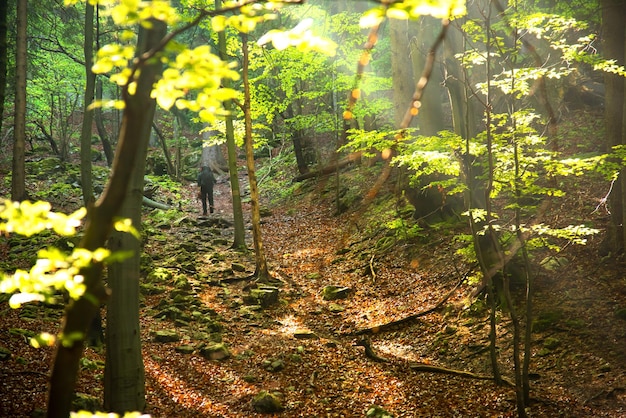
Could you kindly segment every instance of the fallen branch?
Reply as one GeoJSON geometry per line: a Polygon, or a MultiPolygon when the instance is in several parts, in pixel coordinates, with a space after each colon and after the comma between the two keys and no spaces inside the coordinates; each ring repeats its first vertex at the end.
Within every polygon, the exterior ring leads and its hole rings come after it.
{"type": "Polygon", "coordinates": [[[379,356],[377,355],[371,346],[369,339],[365,338],[364,338],[356,342],[355,341],[355,346],[363,346],[365,349],[365,355],[369,358],[377,362],[381,362],[388,363],[390,362],[390,360],[379,356]]]}
{"type": "Polygon", "coordinates": [[[421,317],[429,314],[435,311],[441,307],[457,289],[461,284],[463,279],[461,279],[448,294],[447,294],[434,306],[424,311],[393,321],[380,325],[369,328],[359,329],[353,334],[358,335],[374,334],[391,329],[397,328],[398,326],[405,325],[421,317]]]}
{"type": "Polygon", "coordinates": [[[361,159],[361,152],[355,152],[340,160],[327,166],[323,167],[318,170],[308,172],[298,176],[291,181],[294,183],[303,181],[307,179],[331,174],[340,169],[361,159]]]}
{"type": "MultiPolygon", "coordinates": [[[[443,367],[420,363],[418,364],[411,364],[409,369],[417,371],[446,374],[463,377],[481,380],[494,380],[493,376],[484,375],[476,374],[471,372],[460,370],[450,369],[443,367]]],[[[510,386],[515,386],[514,383],[507,379],[503,378],[501,380],[510,386]]]]}

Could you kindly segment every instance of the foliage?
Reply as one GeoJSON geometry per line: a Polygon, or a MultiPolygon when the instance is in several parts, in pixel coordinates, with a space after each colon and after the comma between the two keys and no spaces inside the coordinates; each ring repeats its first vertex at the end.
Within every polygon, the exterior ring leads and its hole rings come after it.
{"type": "MultiPolygon", "coordinates": [[[[82,248],[75,248],[69,254],[55,247],[49,247],[38,252],[37,260],[29,271],[18,269],[12,274],[2,273],[0,284],[0,293],[13,294],[8,302],[12,308],[17,308],[25,303],[34,301],[51,302],[55,300],[58,291],[65,291],[73,300],[86,295],[81,271],[95,263],[109,263],[119,261],[129,256],[122,252],[111,253],[108,249],[100,248],[92,251],[82,248]]],[[[62,237],[69,237],[75,235],[86,213],[86,209],[82,208],[69,215],[51,211],[49,202],[38,201],[33,203],[26,201],[19,203],[6,200],[0,206],[0,232],[7,234],[15,233],[29,237],[50,229],[62,237]]],[[[117,220],[114,226],[116,230],[130,233],[137,237],[138,233],[132,226],[128,219],[117,220]]],[[[53,339],[49,334],[43,334],[33,341],[33,346],[49,345],[53,339]]],[[[65,340],[75,338],[72,336],[64,336],[65,340]]]]}

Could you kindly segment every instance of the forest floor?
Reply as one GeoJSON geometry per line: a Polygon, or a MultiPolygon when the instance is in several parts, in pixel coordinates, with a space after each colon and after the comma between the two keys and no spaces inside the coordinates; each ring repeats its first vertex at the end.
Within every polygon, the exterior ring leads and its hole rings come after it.
{"type": "MultiPolygon", "coordinates": [[[[216,186],[216,213],[203,219],[193,183],[185,186],[179,199],[186,204],[171,217],[148,214],[143,265],[141,323],[146,380],[146,413],[156,417],[261,417],[252,407],[253,397],[262,390],[276,392],[284,408],[281,417],[360,417],[367,416],[426,417],[516,417],[514,388],[478,378],[493,376],[488,350],[489,312],[482,297],[470,298],[474,286],[466,280],[476,272],[456,253],[462,244],[452,239],[454,231],[436,228],[423,231],[420,237],[408,240],[389,233],[376,211],[335,213],[331,179],[311,180],[296,191],[289,201],[271,209],[262,220],[263,244],[279,296],[277,302],[254,299],[255,281],[248,279],[255,269],[253,253],[232,250],[231,204],[228,182],[216,186]],[[322,290],[329,285],[349,288],[346,298],[325,301],[322,290]],[[425,365],[473,373],[464,375],[442,373],[425,365]],[[389,328],[380,325],[413,315],[418,317],[389,328]],[[170,331],[171,342],[160,342],[158,331],[170,331]],[[210,351],[221,341],[229,352],[210,351]]],[[[527,410],[530,417],[626,417],[626,321],[615,314],[626,307],[626,284],[623,260],[597,256],[601,236],[595,236],[584,246],[566,245],[557,262],[537,271],[531,368],[531,403],[527,410]]],[[[62,312],[58,307],[35,306],[12,310],[4,298],[0,305],[0,345],[12,354],[0,362],[0,417],[37,417],[45,407],[48,376],[53,353],[51,348],[35,349],[28,345],[28,337],[40,331],[57,332],[62,312]]],[[[562,225],[580,222],[580,217],[600,228],[607,223],[605,210],[594,211],[606,192],[606,185],[578,179],[569,194],[548,212],[546,221],[562,225]]],[[[104,349],[87,348],[77,391],[101,404],[104,349]]],[[[498,358],[502,374],[512,381],[512,326],[507,312],[498,314],[498,358]]],[[[20,254],[15,242],[0,237],[0,254],[3,260],[15,260],[20,254]]],[[[394,205],[395,200],[384,194],[374,203],[394,205]]]]}

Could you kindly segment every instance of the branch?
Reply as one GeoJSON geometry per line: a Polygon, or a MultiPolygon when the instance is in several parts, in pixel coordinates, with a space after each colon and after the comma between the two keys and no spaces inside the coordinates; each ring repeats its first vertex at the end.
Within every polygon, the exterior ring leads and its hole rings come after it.
{"type": "Polygon", "coordinates": [[[464,276],[436,305],[424,311],[393,321],[380,325],[369,328],[366,328],[358,330],[354,333],[356,335],[373,334],[388,330],[397,327],[397,326],[406,324],[435,311],[441,307],[457,289],[465,278],[464,276]]]}

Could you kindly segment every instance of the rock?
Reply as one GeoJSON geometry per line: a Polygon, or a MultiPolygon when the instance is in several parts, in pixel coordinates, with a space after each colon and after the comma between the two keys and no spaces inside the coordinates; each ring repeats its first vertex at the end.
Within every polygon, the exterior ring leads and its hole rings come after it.
{"type": "Polygon", "coordinates": [[[154,317],[157,318],[166,318],[171,320],[175,320],[180,318],[184,316],[182,310],[174,306],[169,306],[155,314],[154,317]]]}
{"type": "Polygon", "coordinates": [[[319,337],[313,332],[309,330],[305,329],[299,329],[294,332],[294,338],[299,339],[319,339],[319,337]]]}
{"type": "Polygon", "coordinates": [[[278,302],[279,289],[275,287],[271,286],[262,286],[255,289],[250,289],[250,294],[246,297],[244,297],[244,303],[251,305],[259,305],[264,308],[266,308],[278,302]]]}
{"type": "Polygon", "coordinates": [[[172,273],[168,270],[164,268],[160,267],[158,267],[148,273],[147,280],[151,282],[157,281],[158,282],[163,282],[170,281],[172,277],[172,273]]]}
{"type": "Polygon", "coordinates": [[[200,348],[199,353],[205,358],[211,360],[224,360],[230,357],[230,353],[227,347],[222,343],[213,343],[200,348]]]}
{"type": "Polygon", "coordinates": [[[372,405],[368,410],[366,414],[366,417],[380,418],[392,418],[395,416],[383,408],[377,405],[372,405]]]}
{"type": "Polygon", "coordinates": [[[549,350],[553,350],[559,347],[561,343],[559,339],[557,338],[549,337],[544,340],[543,346],[547,349],[549,350]]]}
{"type": "Polygon", "coordinates": [[[76,393],[74,398],[72,402],[72,410],[76,411],[80,411],[82,410],[87,411],[94,412],[101,409],[101,402],[98,398],[82,393],[76,393]]]}
{"type": "Polygon", "coordinates": [[[285,368],[285,364],[283,360],[279,359],[275,359],[277,360],[265,360],[264,365],[266,370],[272,372],[277,372],[282,370],[285,368]]]}
{"type": "Polygon", "coordinates": [[[232,270],[235,272],[244,272],[246,271],[246,267],[242,264],[233,262],[231,265],[232,270]]]}
{"type": "Polygon", "coordinates": [[[334,303],[330,303],[332,304],[329,304],[328,308],[331,313],[339,313],[345,311],[345,307],[339,304],[334,303]]]}
{"type": "Polygon", "coordinates": [[[11,351],[7,348],[3,346],[0,346],[0,361],[4,361],[10,359],[11,355],[11,351]]]}
{"type": "Polygon", "coordinates": [[[259,413],[271,414],[281,412],[284,410],[284,406],[282,404],[282,394],[279,392],[270,392],[263,390],[254,397],[252,401],[252,406],[254,410],[259,413]]]}
{"type": "Polygon", "coordinates": [[[161,343],[176,342],[181,340],[180,335],[176,331],[168,330],[161,330],[153,333],[153,341],[161,343]]]}
{"type": "Polygon", "coordinates": [[[141,294],[146,295],[153,295],[165,293],[166,289],[164,286],[160,286],[149,283],[140,283],[140,290],[141,294]]]}
{"type": "Polygon", "coordinates": [[[175,347],[175,351],[184,354],[191,354],[195,351],[195,347],[190,345],[183,345],[175,347]]]}
{"type": "Polygon", "coordinates": [[[229,241],[227,239],[223,238],[215,238],[212,242],[213,245],[218,246],[223,246],[228,245],[229,241]]]}
{"type": "Polygon", "coordinates": [[[626,308],[620,308],[615,311],[615,316],[619,319],[626,320],[626,308]]]}
{"type": "Polygon", "coordinates": [[[322,294],[323,299],[328,301],[332,300],[343,299],[347,297],[351,289],[350,288],[331,285],[323,287],[322,294]]]}

